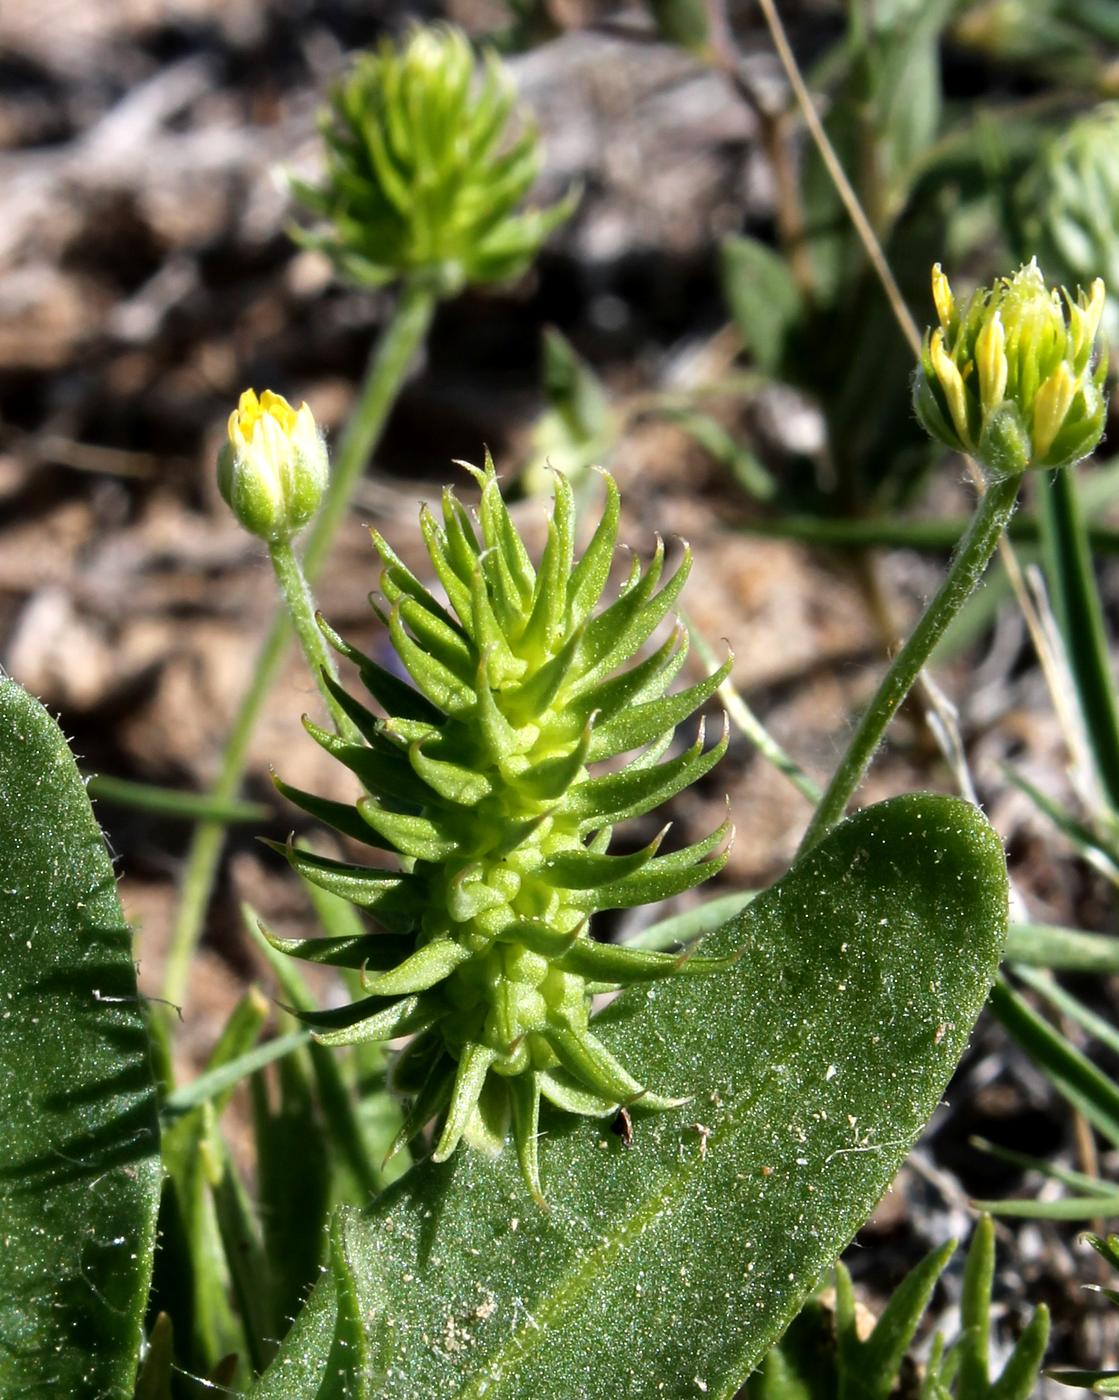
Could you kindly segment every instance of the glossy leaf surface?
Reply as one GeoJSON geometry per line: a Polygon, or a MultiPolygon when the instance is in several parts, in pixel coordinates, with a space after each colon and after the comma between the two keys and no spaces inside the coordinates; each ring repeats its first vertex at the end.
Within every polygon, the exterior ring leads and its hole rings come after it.
{"type": "MultiPolygon", "coordinates": [[[[398,1400],[432,1396],[607,1400],[625,1396],[732,1396],[877,1201],[939,1099],[988,991],[1005,935],[1007,887],[1001,847],[979,811],[953,798],[905,797],[863,811],[828,836],[783,879],[704,943],[704,954],[745,953],[729,973],[632,989],[595,1020],[595,1035],[660,1093],[692,1096],[683,1107],[651,1116],[632,1108],[634,1142],[629,1148],[607,1125],[542,1114],[545,1212],[527,1201],[511,1153],[492,1159],[475,1150],[414,1169],[362,1216],[346,1216],[341,1232],[366,1323],[368,1383],[398,1400]]],[[[337,1280],[324,1277],[254,1396],[281,1399],[314,1392],[309,1378],[324,1376],[335,1339],[337,1280]]]]}

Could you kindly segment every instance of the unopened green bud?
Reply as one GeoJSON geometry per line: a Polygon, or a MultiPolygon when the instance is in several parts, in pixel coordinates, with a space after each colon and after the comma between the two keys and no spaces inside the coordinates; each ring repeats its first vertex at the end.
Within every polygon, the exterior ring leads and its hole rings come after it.
{"type": "MultiPolygon", "coordinates": [[[[1085,284],[1099,273],[1112,288],[1119,286],[1119,110],[1119,102],[1095,106],[1045,143],[1013,190],[1009,208],[1014,235],[1021,247],[1036,250],[1044,265],[1069,285],[1078,280],[1085,284]]],[[[1119,342],[1119,303],[1113,296],[1105,306],[1101,329],[1111,344],[1119,342]]]]}
{"type": "Polygon", "coordinates": [[[1098,278],[1074,299],[1065,289],[1048,289],[1035,259],[1010,277],[998,279],[992,287],[979,289],[961,309],[939,264],[933,268],[932,287],[939,325],[927,332],[914,384],[914,404],[919,419],[930,434],[952,448],[976,458],[990,477],[1000,479],[1034,468],[1063,468],[1087,456],[1101,440],[1107,407],[1102,390],[1107,356],[1098,350],[1097,340],[1105,299],[1104,283],[1098,278]]]}
{"type": "Polygon", "coordinates": [[[281,396],[266,389],[259,398],[251,388],[243,393],[228,422],[228,439],[219,456],[218,483],[222,495],[244,529],[270,542],[286,541],[310,521],[317,510],[328,481],[327,450],[306,402],[297,411],[281,396]]]}
{"type": "Polygon", "coordinates": [[[325,224],[321,230],[300,232],[300,242],[326,251],[346,278],[365,285],[379,285],[403,276],[427,281],[444,296],[466,284],[505,280],[524,272],[553,228],[571,213],[570,198],[549,208],[517,211],[538,174],[539,152],[535,130],[525,125],[515,138],[509,137],[515,103],[511,83],[494,52],[486,52],[479,76],[470,43],[462,32],[450,26],[417,27],[399,49],[386,39],[376,51],[361,56],[334,93],[323,121],[327,168],[321,186],[293,181],[294,194],[325,224]]]}

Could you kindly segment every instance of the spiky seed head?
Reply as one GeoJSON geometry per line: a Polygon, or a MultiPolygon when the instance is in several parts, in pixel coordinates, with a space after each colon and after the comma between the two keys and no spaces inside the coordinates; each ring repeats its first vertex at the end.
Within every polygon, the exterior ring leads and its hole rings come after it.
{"type": "Polygon", "coordinates": [[[297,411],[285,398],[267,389],[259,397],[251,388],[243,392],[228,422],[228,438],[219,455],[218,482],[221,494],[245,529],[270,542],[288,539],[308,523],[317,510],[329,477],[328,452],[306,402],[297,411]]]}
{"type": "Polygon", "coordinates": [[[1107,411],[1103,390],[1107,356],[1096,344],[1105,302],[1104,283],[1098,278],[1073,298],[1065,289],[1048,289],[1035,259],[1013,274],[975,292],[963,308],[958,304],[939,265],[933,268],[932,287],[939,325],[926,332],[923,351],[914,382],[914,406],[928,433],[958,451],[975,457],[994,480],[1018,474],[1029,468],[1067,467],[1092,452],[1102,436],[1107,411]]]}
{"type": "Polygon", "coordinates": [[[489,283],[515,277],[526,269],[551,231],[571,213],[573,196],[550,207],[517,211],[536,179],[540,150],[534,127],[517,118],[512,84],[494,52],[485,51],[479,73],[468,38],[452,25],[415,27],[398,47],[386,38],[377,49],[359,57],[332,95],[321,122],[326,149],[326,169],[320,186],[292,180],[293,194],[323,223],[319,229],[296,234],[302,243],[325,250],[345,277],[362,285],[379,285],[403,276],[426,282],[441,295],[450,295],[467,283],[489,283]]]}
{"type": "Polygon", "coordinates": [[[399,856],[396,872],[333,861],[288,847],[283,853],[303,876],[367,909],[385,930],[357,939],[276,944],[299,956],[366,969],[366,1002],[309,1018],[324,1042],[338,1044],[415,1033],[395,1076],[411,1102],[400,1143],[438,1118],[435,1158],[443,1161],[463,1138],[492,1150],[511,1126],[524,1178],[541,1200],[537,1144],[541,1099],[574,1113],[607,1117],[625,1105],[654,1110],[677,1103],[649,1091],[640,1066],[622,1066],[593,1032],[591,992],[661,977],[710,973],[727,962],[634,950],[596,942],[588,925],[595,912],[660,900],[695,886],[723,867],[729,823],[690,846],[661,855],[662,832],[638,850],[611,851],[615,824],[649,812],[711,769],[725,750],[728,735],[707,747],[702,722],[692,745],[666,758],[676,728],[714,693],[731,664],[683,690],[670,690],[687,652],[687,632],[678,623],[652,651],[645,646],[671,612],[691,566],[689,552],[666,579],[661,541],[645,568],[637,561],[613,601],[606,601],[619,521],[618,489],[607,475],[605,509],[582,557],[576,558],[573,493],[558,473],[543,555],[533,561],[506,507],[492,464],[472,469],[482,495],[474,512],[447,489],[440,514],[424,509],[420,522],[438,592],[414,575],[376,532],[384,621],[407,683],[324,628],[332,643],[355,664],[382,717],[337,686],[335,693],[365,740],[356,745],[309,724],[313,737],[358,775],[367,793],[352,809],[278,784],[297,803],[350,837],[399,856]],[[625,767],[600,768],[626,754],[625,767]]]}

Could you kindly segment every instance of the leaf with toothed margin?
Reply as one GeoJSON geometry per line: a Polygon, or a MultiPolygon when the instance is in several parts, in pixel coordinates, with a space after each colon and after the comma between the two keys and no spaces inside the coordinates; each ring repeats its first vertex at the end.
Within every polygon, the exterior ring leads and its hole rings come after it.
{"type": "MultiPolygon", "coordinates": [[[[943,1092],[989,989],[1005,935],[1007,887],[1002,847],[978,810],[956,799],[916,795],[868,808],[836,829],[736,919],[706,941],[704,951],[723,956],[745,945],[748,951],[730,971],[709,979],[672,979],[622,994],[592,1025],[596,1036],[623,1065],[640,1066],[644,1081],[691,1099],[679,1110],[650,1116],[633,1106],[634,1144],[629,1149],[603,1128],[541,1110],[543,1191],[551,1210],[526,1209],[517,1161],[461,1151],[447,1165],[421,1164],[388,1190],[355,1224],[352,1259],[370,1345],[385,1348],[395,1400],[571,1400],[613,1400],[628,1394],[730,1400],[881,1196],[943,1092]],[[469,1317],[470,1342],[456,1349],[431,1346],[458,1301],[469,1317]]],[[[333,1335],[333,1279],[321,1280],[253,1399],[294,1400],[308,1392],[285,1388],[285,1371],[298,1361],[304,1376],[324,1373],[333,1335]]],[[[569,1110],[609,1114],[613,1108],[554,1071],[539,1077],[544,1097],[582,1096],[569,1110]]]]}

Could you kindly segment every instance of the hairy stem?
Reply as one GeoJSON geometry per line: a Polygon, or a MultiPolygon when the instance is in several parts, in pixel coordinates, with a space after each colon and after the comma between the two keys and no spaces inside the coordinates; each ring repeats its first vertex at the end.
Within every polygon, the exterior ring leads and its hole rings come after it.
{"type": "Polygon", "coordinates": [[[801,852],[813,847],[842,817],[848,803],[866,773],[877,746],[945,630],[978,583],[1014,510],[1021,479],[1017,477],[991,485],[979,502],[977,511],[941,586],[887,672],[863,716],[845,754],[829,784],[802,841],[801,852]]]}
{"type": "MultiPolygon", "coordinates": [[[[417,284],[406,284],[392,320],[381,337],[370,360],[356,406],[337,453],[327,494],[310,532],[304,558],[305,576],[312,581],[324,560],[416,352],[425,337],[435,310],[436,298],[430,290],[417,284]]],[[[187,858],[165,975],[164,997],[175,1004],[184,996],[190,964],[201,933],[224,841],[224,827],[208,820],[198,825],[187,858]]],[[[218,776],[210,792],[214,798],[232,798],[238,791],[257,717],[282,665],[292,632],[285,610],[279,611],[263,644],[225,746],[218,776]]]]}
{"type": "Polygon", "coordinates": [[[308,666],[314,678],[339,735],[351,742],[360,741],[359,733],[326,684],[326,677],[337,679],[337,670],[331,650],[316,622],[313,599],[303,570],[290,540],[270,544],[271,561],[287,612],[308,666]]]}

